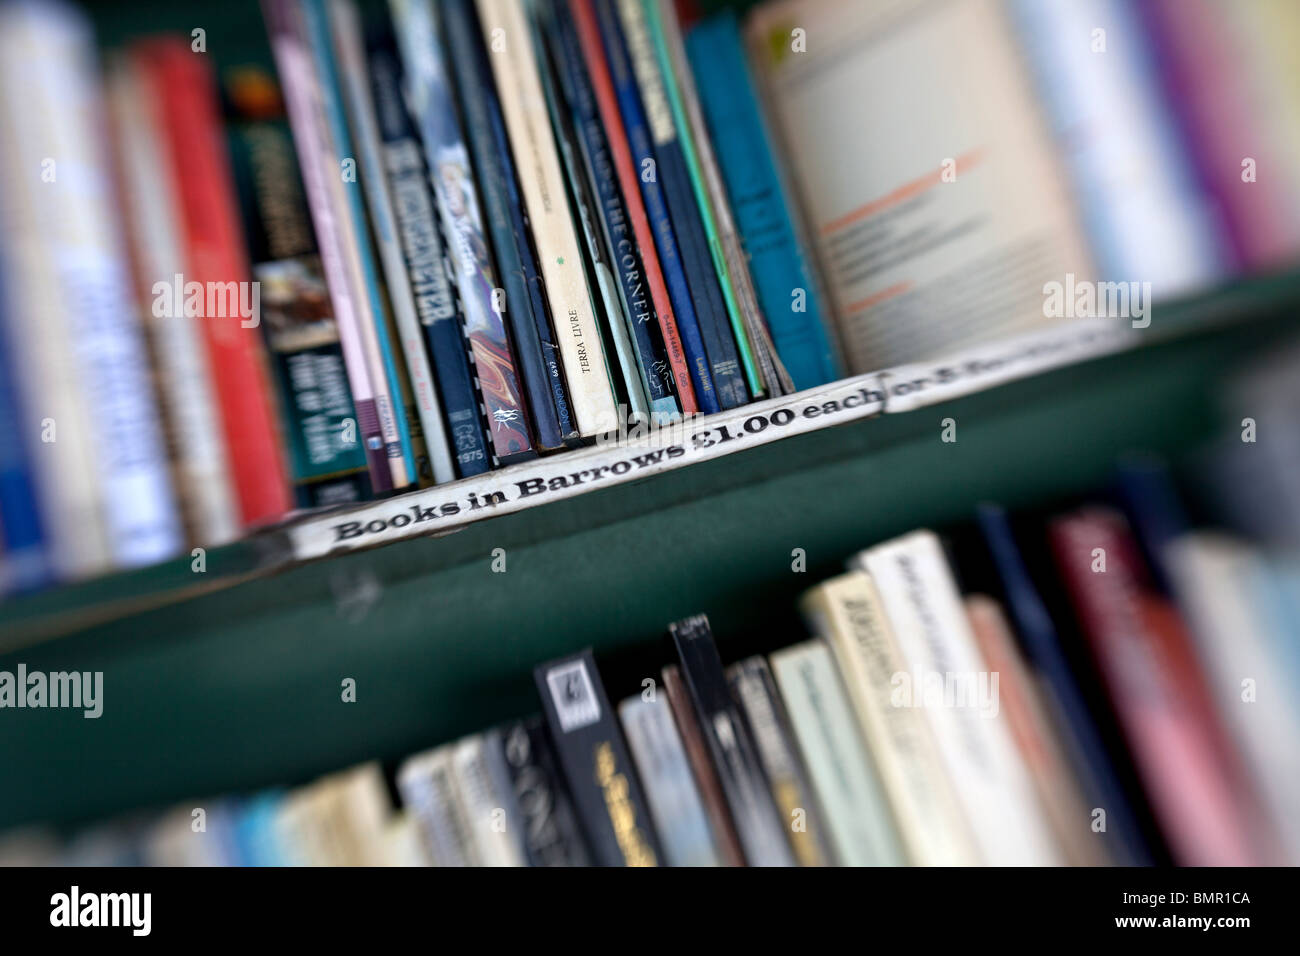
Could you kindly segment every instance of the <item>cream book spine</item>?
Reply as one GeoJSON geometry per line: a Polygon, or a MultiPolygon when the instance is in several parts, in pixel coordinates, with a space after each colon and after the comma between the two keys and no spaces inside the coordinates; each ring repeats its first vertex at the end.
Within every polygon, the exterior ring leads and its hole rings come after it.
{"type": "Polygon", "coordinates": [[[876,760],[883,786],[893,807],[901,837],[912,863],[919,865],[972,865],[982,862],[971,831],[948,778],[930,727],[919,710],[893,705],[894,677],[907,671],[873,581],[862,571],[850,571],[805,593],[800,608],[811,630],[826,641],[838,666],[864,738],[876,760]]]}
{"type": "Polygon", "coordinates": [[[928,719],[949,775],[986,863],[993,865],[1056,865],[1062,860],[998,703],[997,675],[989,672],[980,654],[940,542],[932,532],[920,530],[871,548],[854,558],[851,566],[868,572],[874,580],[906,666],[894,688],[894,704],[917,708],[928,719]]]}
{"type": "Polygon", "coordinates": [[[477,0],[477,7],[490,62],[536,248],[562,359],[576,426],[583,437],[591,437],[617,428],[620,417],[616,408],[601,336],[583,269],[581,250],[565,191],[565,182],[540,80],[540,75],[523,6],[518,0],[477,0]]]}

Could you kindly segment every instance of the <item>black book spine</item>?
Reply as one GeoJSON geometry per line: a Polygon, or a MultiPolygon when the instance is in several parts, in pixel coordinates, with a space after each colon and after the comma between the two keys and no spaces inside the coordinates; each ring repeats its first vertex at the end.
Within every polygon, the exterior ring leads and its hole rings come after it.
{"type": "Polygon", "coordinates": [[[700,726],[709,748],[748,863],[752,866],[794,866],[795,860],[768,783],[751,729],[731,695],[716,645],[706,616],[698,615],[672,624],[669,630],[700,726]]]}
{"type": "Polygon", "coordinates": [[[564,785],[542,719],[533,717],[513,724],[493,733],[493,746],[499,750],[508,780],[508,790],[519,815],[524,851],[530,867],[589,866],[591,858],[576,817],[571,799],[564,785]]]}
{"type": "Polygon", "coordinates": [[[655,866],[662,857],[644,798],[616,717],[608,702],[592,654],[589,650],[537,666],[534,675],[554,745],[596,865],[611,866],[655,866]]]}

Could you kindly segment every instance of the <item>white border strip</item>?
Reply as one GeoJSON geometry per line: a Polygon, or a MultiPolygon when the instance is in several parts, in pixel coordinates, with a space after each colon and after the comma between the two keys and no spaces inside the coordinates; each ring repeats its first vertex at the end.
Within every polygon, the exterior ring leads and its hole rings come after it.
{"type": "Polygon", "coordinates": [[[494,472],[307,519],[285,529],[294,562],[382,545],[427,534],[447,533],[483,519],[582,494],[590,488],[621,484],[724,456],[741,449],[885,413],[905,412],[957,398],[1052,369],[1133,347],[1139,336],[1128,323],[1107,319],[1083,319],[963,351],[950,359],[904,365],[839,381],[802,392],[695,419],[631,438],[514,465],[494,472]]]}

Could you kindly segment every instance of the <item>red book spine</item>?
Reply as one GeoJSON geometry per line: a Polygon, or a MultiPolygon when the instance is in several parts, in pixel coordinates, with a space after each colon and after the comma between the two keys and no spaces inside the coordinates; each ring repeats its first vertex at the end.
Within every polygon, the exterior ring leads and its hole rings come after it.
{"type": "Polygon", "coordinates": [[[1084,634],[1131,749],[1149,799],[1177,861],[1184,865],[1249,865],[1258,862],[1240,793],[1222,759],[1215,736],[1208,729],[1215,717],[1202,711],[1203,698],[1169,659],[1169,643],[1183,630],[1175,612],[1151,584],[1126,523],[1118,513],[1105,509],[1088,509],[1054,520],[1049,528],[1052,551],[1084,634]]]}
{"type": "MultiPolygon", "coordinates": [[[[204,55],[192,52],[186,39],[158,38],[137,44],[136,53],[158,103],[186,253],[184,283],[200,282],[205,306],[202,317],[192,318],[181,312],[175,320],[201,322],[233,482],[244,526],[278,519],[292,508],[286,468],[278,432],[260,327],[260,315],[230,314],[229,302],[252,303],[251,277],[217,103],[215,83],[204,55]],[[224,303],[216,315],[207,314],[208,303],[224,303]],[[225,291],[232,282],[240,290],[233,299],[225,291]]],[[[174,306],[180,313],[189,293],[174,306]]],[[[155,277],[170,284],[174,277],[155,277]]]]}
{"type": "Polygon", "coordinates": [[[660,326],[683,414],[692,415],[699,411],[691,382],[690,372],[660,265],[648,217],[643,203],[635,164],[628,144],[603,48],[596,16],[590,0],[571,0],[570,7],[608,141],[612,157],[642,260],[647,282],[660,326]]]}

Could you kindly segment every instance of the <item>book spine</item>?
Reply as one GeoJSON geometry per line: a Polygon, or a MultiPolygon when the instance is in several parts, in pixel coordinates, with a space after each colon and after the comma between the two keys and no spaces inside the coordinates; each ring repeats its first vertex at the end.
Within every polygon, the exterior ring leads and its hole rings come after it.
{"type": "MultiPolygon", "coordinates": [[[[239,517],[221,430],[220,416],[198,324],[173,315],[156,316],[151,308],[142,312],[161,398],[160,408],[171,454],[174,478],[188,540],[200,545],[219,545],[234,539],[239,533],[239,517]]],[[[119,192],[128,226],[138,295],[152,289],[156,280],[170,285],[175,275],[183,272],[184,254],[175,204],[162,155],[163,134],[154,108],[156,101],[139,66],[127,55],[115,59],[108,73],[107,94],[116,151],[119,192]]]]}
{"type": "Polygon", "coordinates": [[[653,140],[637,88],[637,84],[614,10],[606,4],[593,3],[589,0],[574,0],[574,11],[594,11],[608,72],[617,100],[637,176],[637,181],[651,224],[654,239],[686,355],[692,382],[701,411],[707,414],[720,411],[721,405],[710,367],[702,326],[691,297],[683,254],[679,248],[653,147],[653,140]]]}
{"type": "Polygon", "coordinates": [[[1085,790],[1086,799],[1090,806],[1107,808],[1106,847],[1109,855],[1118,862],[1146,866],[1152,859],[1103,739],[1093,719],[1087,702],[1063,650],[1052,618],[1029,574],[1006,511],[995,505],[980,505],[977,518],[984,541],[997,572],[1000,585],[1026,657],[1038,675],[1054,717],[1085,790]]]}
{"type": "Polygon", "coordinates": [[[572,801],[563,783],[556,758],[541,719],[533,717],[510,725],[501,732],[502,751],[514,798],[521,813],[525,852],[530,866],[588,866],[590,856],[578,823],[572,801]]]}
{"type": "Polygon", "coordinates": [[[809,782],[806,768],[798,751],[789,718],[765,660],[757,656],[741,661],[727,669],[726,673],[733,696],[741,707],[754,733],[756,744],[779,814],[789,825],[788,835],[799,865],[812,867],[833,865],[834,857],[826,839],[825,829],[820,823],[824,816],[809,782]]]}
{"type": "Polygon", "coordinates": [[[652,815],[663,844],[666,864],[672,866],[719,866],[720,862],[714,843],[707,816],[668,703],[664,698],[634,696],[626,699],[619,705],[619,715],[628,744],[645,787],[652,815]]]}
{"type": "Polygon", "coordinates": [[[406,74],[407,92],[427,157],[441,221],[448,232],[448,244],[463,311],[464,328],[470,345],[489,424],[489,438],[498,463],[507,464],[536,456],[528,426],[528,407],[521,390],[509,335],[493,302],[497,282],[483,229],[471,166],[459,123],[444,60],[444,41],[431,0],[392,0],[391,8],[406,74]]]}
{"type": "Polygon", "coordinates": [[[707,619],[700,615],[670,624],[670,633],[702,732],[708,744],[748,864],[752,866],[791,866],[796,863],[772,798],[750,730],[730,694],[717,649],[707,619]]]}
{"type": "Polygon", "coordinates": [[[636,247],[644,268],[645,281],[667,354],[668,366],[683,415],[696,415],[701,408],[692,383],[690,361],[684,347],[664,273],[660,263],[648,212],[641,194],[637,171],[625,131],[608,65],[606,61],[594,8],[587,0],[571,0],[567,12],[561,7],[556,14],[566,36],[566,60],[572,56],[576,39],[606,135],[614,169],[618,179],[636,247]]]}
{"type": "MultiPolygon", "coordinates": [[[[204,58],[193,54],[186,42],[161,40],[139,47],[139,62],[147,64],[169,144],[169,165],[179,201],[186,250],[187,280],[212,289],[211,283],[249,285],[249,271],[243,246],[212,81],[204,58]]],[[[277,519],[290,509],[287,476],[273,416],[271,398],[258,332],[241,318],[208,316],[201,322],[222,419],[225,446],[244,526],[277,519]]]]}
{"type": "Polygon", "coordinates": [[[408,758],[398,770],[397,784],[404,805],[416,819],[427,851],[434,864],[441,867],[475,866],[479,861],[476,847],[457,794],[457,784],[453,762],[454,745],[446,745],[437,749],[408,758]]]}
{"type": "Polygon", "coordinates": [[[679,666],[674,664],[664,668],[661,675],[664,691],[683,743],[684,750],[707,815],[721,864],[725,866],[742,867],[746,865],[745,855],[719,777],[718,769],[713,762],[679,666]]]}
{"type": "Polygon", "coordinates": [[[392,199],[382,159],[382,145],[376,114],[372,71],[362,37],[364,33],[358,9],[353,0],[330,0],[329,15],[355,139],[359,147],[362,178],[367,206],[388,294],[390,325],[395,326],[389,338],[399,340],[403,362],[398,363],[389,349],[389,365],[394,366],[412,401],[403,405],[415,462],[420,466],[423,450],[428,467],[416,470],[423,483],[444,483],[455,479],[449,442],[415,307],[414,298],[396,230],[392,199]]]}
{"type": "Polygon", "coordinates": [[[756,327],[761,328],[762,317],[757,313],[752,284],[737,239],[696,93],[673,0],[643,0],[664,82],[710,252],[751,394],[758,399],[769,389],[784,393],[770,354],[755,334],[756,327]]]}
{"type": "Polygon", "coordinates": [[[734,14],[721,14],[692,28],[685,39],[702,107],[737,222],[749,259],[758,297],[778,353],[798,391],[824,384],[839,377],[826,320],[806,254],[799,244],[792,223],[792,213],[773,159],[772,147],[745,55],[743,42],[734,14]],[[796,307],[795,292],[803,289],[802,310],[796,307]]]}
{"type": "Polygon", "coordinates": [[[490,467],[490,453],[478,394],[464,338],[461,332],[455,294],[421,149],[402,98],[400,65],[393,49],[384,47],[371,50],[371,75],[383,148],[383,162],[394,207],[395,221],[418,318],[432,363],[433,379],[441,397],[441,406],[446,415],[458,478],[485,473],[490,467]]]}
{"type": "Polygon", "coordinates": [[[482,43],[472,0],[452,0],[441,7],[448,38],[448,54],[456,80],[455,85],[499,271],[505,288],[505,313],[514,336],[539,448],[552,451],[577,435],[572,423],[567,389],[536,263],[529,247],[529,239],[515,177],[515,172],[491,73],[482,43]],[[539,293],[536,300],[529,287],[539,293]]]}
{"type": "Polygon", "coordinates": [[[34,483],[35,475],[28,456],[26,426],[29,421],[17,387],[16,355],[10,343],[10,331],[7,327],[12,308],[2,262],[0,260],[0,552],[7,567],[6,579],[0,582],[0,596],[11,590],[22,592],[39,588],[50,581],[52,573],[34,483]]]}
{"type": "MultiPolygon", "coordinates": [[[[25,4],[14,15],[23,23],[12,42],[24,45],[38,67],[9,89],[25,89],[54,62],[61,67],[49,86],[60,91],[50,102],[38,96],[10,102],[14,115],[9,136],[16,168],[52,170],[51,184],[23,188],[34,213],[29,237],[14,241],[35,243],[46,260],[50,290],[67,322],[57,346],[71,352],[78,393],[84,397],[92,467],[111,561],[118,566],[137,567],[174,555],[184,543],[149,376],[146,346],[120,234],[107,161],[96,124],[102,115],[97,61],[90,32],[74,10],[25,4]]],[[[34,311],[16,316],[18,321],[51,322],[49,312],[34,311]]],[[[65,423],[52,418],[59,442],[68,436],[65,423]]]]}
{"type": "Polygon", "coordinates": [[[1194,690],[1171,674],[1169,648],[1157,603],[1145,590],[1134,542],[1121,516],[1106,509],[1088,509],[1054,519],[1048,529],[1053,553],[1124,732],[1132,748],[1143,783],[1177,861],[1185,865],[1248,865],[1255,862],[1246,830],[1214,746],[1193,706],[1194,690]]]}
{"type": "Polygon", "coordinates": [[[1007,712],[1013,735],[1038,792],[1041,804],[1069,866],[1106,866],[1111,862],[1090,828],[1091,817],[1084,803],[1075,778],[1058,746],[1056,736],[1018,651],[1008,622],[999,604],[987,595],[971,594],[964,602],[971,628],[990,671],[1000,674],[1001,705],[1007,712]]]}
{"type": "Polygon", "coordinates": [[[356,412],[346,374],[337,325],[329,300],[319,254],[288,125],[283,116],[266,113],[263,96],[276,85],[269,71],[259,75],[261,89],[246,101],[237,93],[231,97],[228,142],[254,278],[261,284],[262,329],[278,389],[282,428],[298,505],[305,507],[327,506],[368,500],[370,491],[364,447],[357,439],[356,412]]]}
{"type": "Polygon", "coordinates": [[[867,572],[874,580],[907,668],[895,693],[901,704],[918,707],[926,716],[951,779],[962,781],[958,794],[984,860],[994,865],[1051,864],[1058,861],[1058,852],[1004,720],[997,719],[995,685],[978,652],[944,553],[937,537],[924,529],[875,547],[854,559],[851,566],[867,572]],[[941,692],[937,701],[933,690],[936,686],[941,692]]]}
{"type": "MultiPolygon", "coordinates": [[[[21,420],[50,564],[56,579],[73,579],[100,573],[111,566],[111,552],[101,500],[92,433],[71,336],[72,317],[58,287],[42,237],[48,235],[53,190],[34,189],[0,189],[0,220],[4,238],[0,245],[6,284],[6,329],[20,411],[31,417],[21,420]]],[[[23,89],[52,63],[72,70],[90,44],[83,19],[66,7],[61,18],[50,8],[12,4],[0,8],[0,85],[7,90],[23,89]]],[[[56,153],[39,125],[45,116],[67,116],[76,109],[73,90],[62,83],[33,87],[33,96],[0,102],[0,115],[7,130],[0,149],[5,168],[51,170],[57,177],[58,167],[45,165],[56,153]]]]}
{"type": "Polygon", "coordinates": [[[618,293],[610,258],[594,218],[595,204],[591,187],[586,178],[570,113],[560,95],[560,80],[541,34],[541,25],[533,17],[533,43],[543,92],[565,176],[568,199],[574,212],[575,224],[583,250],[588,291],[605,343],[609,376],[617,397],[626,406],[619,410],[620,421],[649,422],[651,412],[646,384],[641,377],[628,326],[630,322],[618,293]]]}
{"type": "MultiPolygon", "coordinates": [[[[578,143],[594,204],[599,211],[600,230],[618,280],[622,315],[630,328],[637,363],[656,422],[665,423],[678,419],[680,412],[672,368],[656,313],[654,290],[643,263],[628,207],[619,186],[615,160],[608,143],[591,81],[583,65],[582,50],[571,23],[557,3],[545,7],[545,30],[578,143]]],[[[650,240],[647,221],[645,239],[650,240]]]]}
{"type": "Polygon", "coordinates": [[[378,415],[371,366],[362,339],[357,300],[349,279],[342,231],[330,193],[330,177],[337,175],[320,98],[320,88],[302,33],[300,12],[292,0],[264,0],[263,8],[314,227],[357,416],[357,428],[364,450],[372,486],[376,494],[390,492],[394,485],[385,436],[378,415]]]}
{"type": "Polygon", "coordinates": [[[298,0],[303,13],[304,33],[312,57],[326,121],[327,141],[333,152],[332,163],[338,174],[327,176],[337,213],[345,261],[359,320],[358,327],[370,368],[376,408],[396,491],[402,489],[419,479],[408,427],[401,401],[399,376],[387,332],[386,314],[379,287],[362,191],[358,184],[357,156],[344,105],[344,86],[332,40],[325,0],[298,0]]]}
{"type": "Polygon", "coordinates": [[[480,858],[486,866],[524,866],[524,858],[509,827],[504,807],[505,795],[497,792],[488,766],[483,735],[474,735],[457,744],[454,751],[454,763],[470,831],[478,846],[480,858]]]}
{"type": "Polygon", "coordinates": [[[808,765],[814,787],[826,816],[824,825],[833,840],[840,863],[849,866],[900,866],[907,860],[893,833],[894,819],[869,756],[860,739],[829,650],[821,640],[813,640],[792,646],[770,656],[772,671],[790,715],[792,725],[808,765]]]}
{"type": "Polygon", "coordinates": [[[609,866],[657,866],[663,856],[652,826],[646,802],[590,651],[541,664],[534,672],[545,716],[596,865],[609,866]]]}
{"type": "Polygon", "coordinates": [[[799,605],[811,631],[826,641],[839,667],[865,739],[897,817],[899,833],[911,861],[918,865],[978,865],[980,858],[922,713],[912,708],[894,706],[894,676],[907,671],[872,579],[861,572],[851,572],[823,583],[805,594],[799,605]]]}
{"type": "Polygon", "coordinates": [[[722,294],[718,283],[663,78],[641,0],[616,0],[616,15],[610,23],[621,32],[620,39],[628,57],[651,142],[647,155],[654,156],[656,177],[660,183],[708,356],[714,385],[723,410],[748,403],[749,398],[722,294]]]}
{"type": "Polygon", "coordinates": [[[507,130],[520,177],[520,185],[560,343],[575,421],[583,438],[614,430],[619,422],[604,349],[583,270],[583,261],[565,188],[558,150],[540,87],[540,75],[521,4],[499,0],[478,0],[477,6],[507,130]]]}

